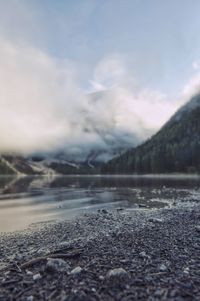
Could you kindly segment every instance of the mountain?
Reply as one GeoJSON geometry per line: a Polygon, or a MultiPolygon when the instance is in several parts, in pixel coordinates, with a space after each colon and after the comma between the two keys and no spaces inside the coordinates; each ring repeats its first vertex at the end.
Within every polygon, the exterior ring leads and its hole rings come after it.
{"type": "Polygon", "coordinates": [[[19,175],[51,175],[74,174],[89,174],[94,173],[94,171],[98,170],[98,165],[94,166],[86,162],[72,162],[68,160],[64,157],[54,156],[47,156],[49,155],[43,156],[39,155],[24,157],[19,155],[5,154],[0,157],[0,174],[9,175],[9,174],[14,175],[12,174],[19,175]]]}
{"type": "Polygon", "coordinates": [[[160,129],[158,133],[144,143],[123,153],[122,155],[115,158],[110,161],[102,167],[102,173],[137,173],[141,174],[152,173],[167,173],[180,172],[187,173],[200,172],[200,98],[200,94],[197,94],[185,105],[181,107],[169,121],[160,129]]]}
{"type": "Polygon", "coordinates": [[[12,175],[16,174],[16,171],[10,163],[9,165],[9,162],[3,158],[0,158],[0,175],[12,175]]]}
{"type": "MultiPolygon", "coordinates": [[[[102,91],[100,92],[91,93],[86,96],[88,102],[88,106],[80,112],[80,118],[74,121],[73,127],[76,134],[77,127],[80,134],[77,140],[73,138],[74,133],[72,133],[72,142],[66,143],[66,145],[56,152],[52,153],[45,153],[26,156],[9,153],[0,155],[0,174],[21,174],[25,175],[44,174],[84,174],[99,173],[101,165],[119,154],[123,151],[137,145],[141,142],[142,138],[135,131],[130,131],[126,128],[119,126],[113,112],[117,105],[115,104],[116,98],[112,91],[102,91]],[[115,103],[112,105],[110,104],[111,100],[115,103]]],[[[145,137],[151,135],[147,130],[145,133],[145,137]]]]}

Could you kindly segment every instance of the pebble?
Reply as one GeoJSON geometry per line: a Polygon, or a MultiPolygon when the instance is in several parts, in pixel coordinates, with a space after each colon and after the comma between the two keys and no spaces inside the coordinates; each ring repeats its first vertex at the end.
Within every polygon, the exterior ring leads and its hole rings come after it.
{"type": "Polygon", "coordinates": [[[200,225],[199,225],[195,227],[196,231],[199,232],[200,232],[200,225]]]}
{"type": "Polygon", "coordinates": [[[73,245],[71,241],[63,241],[59,243],[58,246],[58,247],[65,248],[71,248],[72,246],[73,245]]]}
{"type": "Polygon", "coordinates": [[[128,273],[122,268],[115,268],[117,269],[113,269],[109,271],[108,270],[107,277],[108,278],[118,277],[120,278],[126,276],[128,276],[128,273]]]}
{"type": "Polygon", "coordinates": [[[69,273],[72,275],[77,275],[81,273],[83,269],[79,266],[75,268],[69,273]]]}
{"type": "Polygon", "coordinates": [[[147,208],[147,205],[143,204],[142,204],[137,205],[141,208],[147,208]]]}
{"type": "Polygon", "coordinates": [[[36,281],[41,279],[42,277],[40,273],[36,274],[33,275],[33,280],[36,281]]]}
{"type": "Polygon", "coordinates": [[[146,254],[147,253],[143,251],[139,253],[139,256],[142,258],[147,258],[149,256],[146,254]]]}
{"type": "Polygon", "coordinates": [[[46,266],[46,269],[51,272],[64,272],[68,270],[69,270],[70,267],[69,266],[63,259],[53,258],[48,258],[46,266]]]}
{"type": "Polygon", "coordinates": [[[35,298],[31,295],[32,296],[29,296],[24,300],[29,301],[33,301],[34,299],[35,298]]]}
{"type": "Polygon", "coordinates": [[[119,211],[123,211],[125,209],[120,207],[115,210],[119,211]]]}
{"type": "Polygon", "coordinates": [[[161,223],[164,221],[162,219],[156,218],[149,218],[148,221],[150,222],[157,223],[161,223]]]}
{"type": "Polygon", "coordinates": [[[167,266],[165,264],[161,264],[159,268],[160,271],[163,272],[167,271],[167,266]]]}
{"type": "Polygon", "coordinates": [[[183,273],[187,275],[188,275],[190,270],[189,267],[187,267],[183,269],[183,273]]]}

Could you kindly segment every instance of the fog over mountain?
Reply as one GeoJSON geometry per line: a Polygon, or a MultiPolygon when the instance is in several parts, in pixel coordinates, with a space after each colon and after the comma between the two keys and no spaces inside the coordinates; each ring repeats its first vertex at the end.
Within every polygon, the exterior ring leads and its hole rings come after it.
{"type": "Polygon", "coordinates": [[[169,102],[165,96],[157,91],[145,89],[138,89],[133,82],[129,83],[130,75],[126,73],[125,67],[118,57],[113,56],[106,58],[99,62],[94,71],[94,77],[91,81],[91,93],[86,93],[79,85],[78,74],[79,70],[75,63],[66,60],[58,60],[35,48],[19,44],[15,44],[0,38],[0,104],[1,108],[0,115],[0,132],[1,138],[0,153],[10,152],[26,155],[43,152],[52,153],[62,151],[67,153],[69,157],[74,157],[78,159],[83,159],[94,150],[100,152],[99,160],[105,160],[111,157],[117,150],[136,145],[154,133],[172,114],[178,106],[177,102],[169,102]]]}
{"type": "Polygon", "coordinates": [[[199,56],[200,50],[199,33],[195,22],[184,23],[191,17],[199,23],[198,2],[193,6],[186,2],[183,10],[173,3],[163,3],[156,1],[155,10],[150,3],[143,4],[139,1],[116,1],[101,1],[91,0],[79,1],[61,1],[43,2],[36,0],[9,0],[0,2],[0,138],[0,154],[16,154],[27,156],[42,154],[49,156],[64,154],[69,160],[82,161],[93,158],[104,162],[129,147],[135,146],[154,134],[192,94],[199,90],[200,75],[199,68],[199,56]],[[183,45],[196,45],[189,48],[183,45]]]}
{"type": "Polygon", "coordinates": [[[139,173],[143,174],[158,173],[175,173],[179,172],[186,173],[199,173],[200,169],[200,161],[199,157],[200,149],[200,93],[196,93],[186,104],[182,106],[158,132],[145,142],[135,148],[130,149],[126,152],[108,162],[103,168],[103,173],[139,173]]]}

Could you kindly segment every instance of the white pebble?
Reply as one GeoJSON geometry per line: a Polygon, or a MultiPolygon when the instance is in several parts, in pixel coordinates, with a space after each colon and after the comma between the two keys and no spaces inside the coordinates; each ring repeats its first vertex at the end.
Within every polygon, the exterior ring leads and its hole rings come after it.
{"type": "Polygon", "coordinates": [[[72,275],[76,275],[81,273],[82,272],[82,268],[79,266],[75,268],[69,273],[72,275]]]}
{"type": "Polygon", "coordinates": [[[36,281],[41,279],[42,277],[40,273],[33,275],[33,280],[36,281]]]}

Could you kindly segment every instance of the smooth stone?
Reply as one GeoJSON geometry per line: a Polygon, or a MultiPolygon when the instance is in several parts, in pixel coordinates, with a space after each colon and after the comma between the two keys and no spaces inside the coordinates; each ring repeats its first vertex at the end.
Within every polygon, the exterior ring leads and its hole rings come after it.
{"type": "Polygon", "coordinates": [[[34,299],[33,295],[29,296],[24,300],[29,301],[33,301],[34,299]]]}
{"type": "Polygon", "coordinates": [[[83,269],[79,266],[75,268],[69,273],[72,275],[77,275],[81,273],[83,269]]]}
{"type": "Polygon", "coordinates": [[[143,204],[139,204],[137,205],[141,208],[147,208],[147,205],[143,204]]]}
{"type": "Polygon", "coordinates": [[[146,252],[143,251],[139,253],[139,256],[142,258],[148,258],[148,254],[147,256],[146,252]]]}
{"type": "Polygon", "coordinates": [[[165,264],[161,264],[159,268],[160,271],[163,272],[167,271],[167,266],[165,264]]]}
{"type": "Polygon", "coordinates": [[[33,275],[33,280],[36,281],[41,279],[42,277],[40,273],[36,274],[33,275]]]}
{"type": "Polygon", "coordinates": [[[128,275],[128,273],[122,268],[115,268],[117,269],[113,269],[109,271],[108,270],[107,277],[110,278],[117,277],[117,278],[119,277],[120,278],[125,276],[126,278],[128,275]]]}
{"type": "Polygon", "coordinates": [[[200,226],[196,226],[195,228],[197,232],[200,232],[200,226]]]}
{"type": "Polygon", "coordinates": [[[148,221],[150,222],[157,223],[161,223],[164,221],[162,219],[156,218],[149,218],[148,221]]]}
{"type": "Polygon", "coordinates": [[[46,269],[51,272],[64,272],[68,270],[69,270],[70,267],[69,266],[63,259],[55,258],[48,258],[47,260],[46,269]]]}

